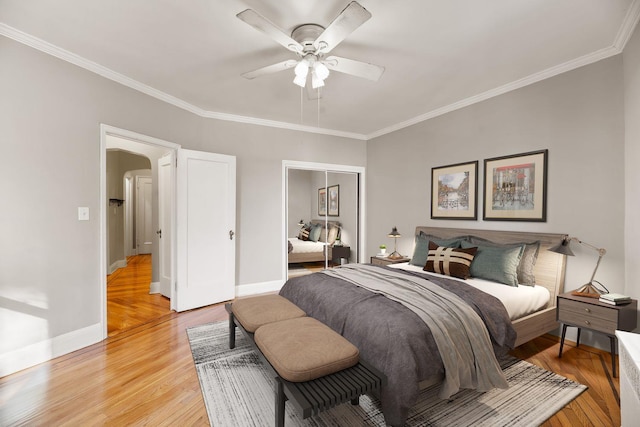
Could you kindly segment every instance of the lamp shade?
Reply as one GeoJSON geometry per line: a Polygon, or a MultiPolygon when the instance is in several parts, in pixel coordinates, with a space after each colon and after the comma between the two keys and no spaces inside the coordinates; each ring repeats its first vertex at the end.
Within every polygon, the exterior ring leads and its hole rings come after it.
{"type": "Polygon", "coordinates": [[[572,240],[567,237],[564,237],[561,243],[548,249],[549,251],[564,255],[570,256],[574,256],[574,254],[570,248],[570,241],[572,240]]]}
{"type": "Polygon", "coordinates": [[[394,238],[401,237],[401,234],[398,232],[397,227],[393,227],[391,232],[388,235],[388,237],[394,238]]]}

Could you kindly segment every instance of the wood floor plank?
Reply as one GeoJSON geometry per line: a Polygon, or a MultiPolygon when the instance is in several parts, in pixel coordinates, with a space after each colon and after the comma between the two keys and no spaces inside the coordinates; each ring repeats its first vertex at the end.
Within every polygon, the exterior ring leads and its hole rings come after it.
{"type": "MultiPolygon", "coordinates": [[[[110,425],[143,426],[208,425],[208,420],[185,328],[228,319],[223,305],[219,304],[178,314],[167,312],[127,330],[120,330],[105,341],[0,379],[0,425],[21,426],[45,425],[58,426],[79,426],[110,425]]],[[[590,388],[542,425],[546,427],[591,426],[620,426],[619,380],[611,377],[609,352],[585,346],[575,347],[573,343],[566,343],[563,358],[558,358],[559,343],[557,336],[545,335],[522,345],[511,352],[515,356],[585,384],[590,388]]],[[[134,277],[132,273],[122,272],[112,282],[134,277]]],[[[139,286],[140,299],[148,298],[148,287],[139,286]]]]}

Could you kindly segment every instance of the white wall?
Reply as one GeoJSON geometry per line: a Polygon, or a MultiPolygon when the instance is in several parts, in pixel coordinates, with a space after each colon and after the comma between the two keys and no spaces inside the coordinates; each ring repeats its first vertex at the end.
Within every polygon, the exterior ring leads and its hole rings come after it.
{"type": "MultiPolygon", "coordinates": [[[[624,158],[625,152],[624,127],[622,55],[605,60],[369,141],[367,153],[368,177],[367,212],[368,254],[375,254],[380,243],[387,241],[386,235],[395,224],[403,236],[398,242],[399,252],[411,255],[414,227],[421,225],[566,233],[608,250],[596,277],[612,291],[624,293],[624,223],[625,189],[624,158]],[[545,223],[482,221],[483,159],[549,148],[548,183],[548,215],[545,223]],[[479,221],[430,220],[430,194],[431,168],[474,160],[480,160],[479,183],[479,221]]],[[[575,289],[588,281],[597,259],[596,251],[575,246],[576,256],[568,260],[566,290],[575,289]]],[[[585,342],[608,348],[608,338],[590,338],[585,332],[585,342]]]]}
{"type": "Polygon", "coordinates": [[[6,38],[0,38],[0,147],[7,160],[0,170],[0,180],[3,197],[12,201],[0,210],[0,222],[3,234],[0,245],[0,372],[8,367],[7,361],[38,352],[38,357],[51,357],[73,350],[76,343],[95,340],[100,320],[100,185],[100,123],[180,144],[185,148],[237,156],[237,285],[282,281],[282,159],[331,163],[339,151],[342,164],[364,166],[366,161],[366,142],[202,118],[6,38]],[[90,207],[90,221],[77,221],[78,206],[90,207]]]}
{"type": "Polygon", "coordinates": [[[626,276],[624,293],[630,295],[636,299],[640,298],[640,222],[639,218],[640,206],[640,148],[640,28],[636,28],[635,32],[625,48],[623,53],[624,73],[625,138],[625,255],[625,264],[626,276]]]}

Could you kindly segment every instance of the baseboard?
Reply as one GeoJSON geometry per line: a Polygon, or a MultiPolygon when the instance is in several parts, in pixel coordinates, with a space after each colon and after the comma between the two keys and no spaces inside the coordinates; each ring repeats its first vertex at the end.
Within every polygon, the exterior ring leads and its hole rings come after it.
{"type": "Polygon", "coordinates": [[[160,282],[151,282],[150,287],[149,293],[152,294],[159,294],[160,292],[160,282]]]}
{"type": "Polygon", "coordinates": [[[0,378],[72,352],[96,343],[103,340],[103,329],[100,323],[90,326],[18,349],[0,355],[0,378]]]}
{"type": "Polygon", "coordinates": [[[281,280],[276,281],[272,281],[250,284],[240,285],[236,286],[236,296],[239,297],[252,295],[272,292],[279,291],[285,282],[281,280]]]}
{"type": "Polygon", "coordinates": [[[121,260],[119,260],[113,263],[109,266],[109,270],[107,274],[109,275],[116,271],[117,269],[126,267],[127,265],[127,260],[125,259],[121,260]]]}

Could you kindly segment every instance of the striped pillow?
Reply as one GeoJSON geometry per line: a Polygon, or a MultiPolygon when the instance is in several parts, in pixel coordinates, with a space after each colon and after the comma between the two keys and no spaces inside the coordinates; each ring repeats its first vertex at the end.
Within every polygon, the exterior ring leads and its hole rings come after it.
{"type": "Polygon", "coordinates": [[[470,277],[470,266],[477,250],[475,247],[465,249],[442,247],[430,241],[429,242],[429,250],[424,271],[436,273],[459,278],[466,279],[470,277]]]}
{"type": "Polygon", "coordinates": [[[304,227],[303,226],[300,230],[298,237],[299,240],[308,241],[309,239],[310,232],[310,228],[304,227]]]}

